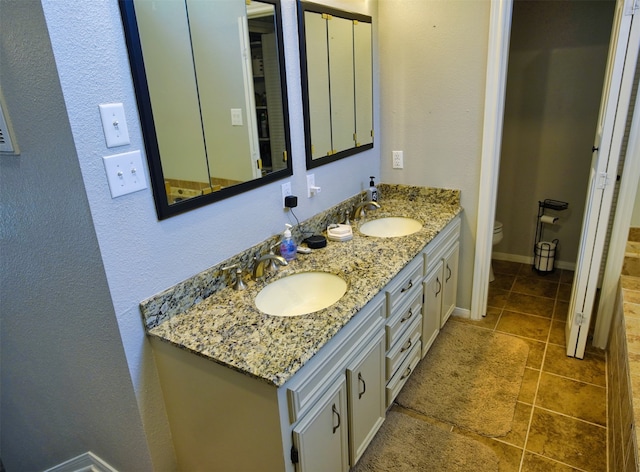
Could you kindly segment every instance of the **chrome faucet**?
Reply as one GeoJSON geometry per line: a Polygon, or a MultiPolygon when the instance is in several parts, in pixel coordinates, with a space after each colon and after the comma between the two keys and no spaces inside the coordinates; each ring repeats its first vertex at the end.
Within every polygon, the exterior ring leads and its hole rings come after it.
{"type": "Polygon", "coordinates": [[[288,265],[287,261],[281,256],[276,255],[272,253],[268,253],[260,257],[254,257],[253,279],[256,280],[260,278],[264,275],[265,270],[265,263],[272,261],[281,266],[285,266],[288,265]]]}
{"type": "Polygon", "coordinates": [[[365,209],[369,206],[373,206],[378,209],[381,208],[379,204],[377,202],[373,201],[366,201],[358,204],[355,208],[353,214],[352,219],[356,220],[360,218],[365,216],[365,209]]]}

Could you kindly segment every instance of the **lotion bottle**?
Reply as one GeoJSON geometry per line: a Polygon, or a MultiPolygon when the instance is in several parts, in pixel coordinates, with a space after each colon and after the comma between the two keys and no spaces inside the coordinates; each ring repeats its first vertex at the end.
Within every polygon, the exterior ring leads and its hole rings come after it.
{"type": "Polygon", "coordinates": [[[288,262],[296,258],[297,252],[297,246],[291,235],[291,225],[286,223],[286,229],[283,234],[284,238],[280,245],[280,253],[283,258],[288,262]]]}
{"type": "Polygon", "coordinates": [[[370,182],[369,187],[367,190],[367,200],[370,201],[378,202],[378,191],[376,186],[375,185],[374,180],[375,176],[370,176],[370,182]]]}

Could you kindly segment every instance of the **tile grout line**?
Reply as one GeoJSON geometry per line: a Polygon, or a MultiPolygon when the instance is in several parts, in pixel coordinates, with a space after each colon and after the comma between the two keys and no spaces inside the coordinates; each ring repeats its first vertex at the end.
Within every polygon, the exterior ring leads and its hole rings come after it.
{"type": "MultiPolygon", "coordinates": [[[[523,450],[520,462],[519,472],[522,472],[527,451],[527,446],[528,442],[536,406],[537,399],[543,370],[544,362],[545,362],[551,333],[551,325],[550,325],[546,340],[537,381],[532,403],[532,405],[524,441],[523,446],[523,450]]],[[[555,313],[555,308],[557,304],[558,286],[556,289],[556,298],[554,302],[554,307],[551,319],[552,320],[555,313]]]]}

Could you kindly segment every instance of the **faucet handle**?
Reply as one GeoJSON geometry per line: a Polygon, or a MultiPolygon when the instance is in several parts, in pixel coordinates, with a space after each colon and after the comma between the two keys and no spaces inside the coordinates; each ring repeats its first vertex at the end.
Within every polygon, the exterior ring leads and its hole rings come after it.
{"type": "MultiPolygon", "coordinates": [[[[265,271],[268,272],[274,272],[278,271],[278,266],[275,259],[273,258],[266,261],[265,266],[265,271]]],[[[279,241],[271,246],[270,245],[269,254],[271,255],[275,255],[275,254],[274,250],[278,247],[280,246],[281,242],[279,241]]]]}
{"type": "Polygon", "coordinates": [[[224,267],[220,270],[227,271],[231,269],[236,269],[236,275],[234,283],[232,288],[235,290],[242,290],[246,289],[246,285],[242,279],[242,275],[243,271],[239,264],[234,264],[229,266],[224,267]]]}

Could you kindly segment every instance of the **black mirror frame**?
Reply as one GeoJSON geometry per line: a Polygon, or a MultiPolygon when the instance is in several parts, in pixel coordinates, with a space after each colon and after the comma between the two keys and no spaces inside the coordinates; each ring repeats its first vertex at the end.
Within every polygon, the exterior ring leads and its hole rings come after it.
{"type": "Polygon", "coordinates": [[[313,159],[312,154],[311,130],[309,96],[309,76],[307,68],[306,34],[304,18],[304,12],[309,11],[317,13],[326,13],[338,17],[361,21],[361,22],[372,23],[372,18],[369,16],[337,9],[323,5],[301,0],[298,0],[298,20],[299,42],[300,61],[304,124],[305,138],[306,170],[309,170],[365,151],[374,148],[374,143],[367,144],[340,151],[334,154],[313,159]]]}
{"type": "Polygon", "coordinates": [[[203,195],[190,198],[169,205],[165,187],[160,154],[151,105],[145,68],[133,0],[118,0],[122,20],[139,115],[151,181],[151,185],[158,219],[162,220],[248,191],[292,175],[290,128],[282,23],[282,16],[280,0],[259,0],[274,5],[274,18],[276,25],[276,35],[278,43],[278,53],[283,112],[287,167],[258,178],[203,195]]]}

